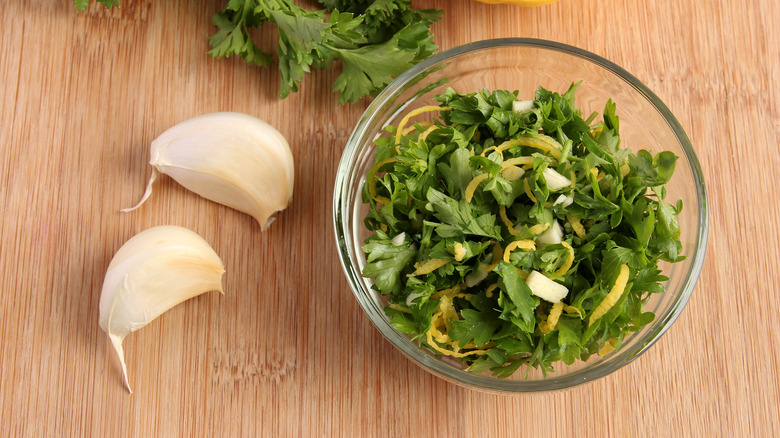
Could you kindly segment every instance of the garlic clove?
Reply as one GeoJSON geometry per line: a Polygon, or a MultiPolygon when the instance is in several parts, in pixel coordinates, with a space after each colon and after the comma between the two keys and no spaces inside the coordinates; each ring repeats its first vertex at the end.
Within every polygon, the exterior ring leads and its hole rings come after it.
{"type": "Polygon", "coordinates": [[[553,221],[553,225],[540,234],[536,239],[536,242],[541,245],[551,245],[560,244],[563,239],[563,230],[558,221],[554,219],[553,221]]]}
{"type": "Polygon", "coordinates": [[[122,345],[122,341],[128,334],[145,326],[167,310],[188,299],[210,291],[223,292],[221,278],[225,271],[222,261],[208,243],[196,233],[181,227],[173,226],[159,226],[144,231],[129,239],[117,252],[109,265],[101,292],[99,326],[107,333],[120,360],[125,384],[131,393],[122,345]]]}
{"type": "Polygon", "coordinates": [[[158,172],[168,175],[186,188],[206,198],[251,215],[266,229],[273,220],[273,214],[286,208],[292,201],[294,182],[294,160],[288,144],[283,135],[270,125],[257,118],[246,114],[231,112],[221,112],[203,115],[182,122],[168,129],[152,142],[150,164],[154,167],[145,193],[138,205],[121,211],[131,211],[139,207],[151,196],[152,188],[158,172]]]}
{"type": "Polygon", "coordinates": [[[534,296],[535,295],[544,300],[553,303],[557,303],[567,296],[569,291],[567,287],[561,284],[556,282],[538,271],[534,270],[527,276],[526,283],[534,296]]]}
{"type": "Polygon", "coordinates": [[[551,168],[545,168],[543,172],[544,177],[548,187],[552,191],[556,191],[569,186],[572,184],[570,180],[555,170],[551,168]]]}

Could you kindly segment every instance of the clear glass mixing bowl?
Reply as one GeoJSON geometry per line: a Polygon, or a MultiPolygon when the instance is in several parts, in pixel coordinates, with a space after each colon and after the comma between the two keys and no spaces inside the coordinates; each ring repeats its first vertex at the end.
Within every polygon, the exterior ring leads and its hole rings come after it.
{"type": "Polygon", "coordinates": [[[604,376],[631,362],[655,343],[681,313],[692,293],[703,263],[707,239],[708,215],[704,181],[698,160],[684,131],[664,103],[635,77],[610,61],[581,49],[553,42],[534,39],[498,39],[471,43],[438,54],[416,65],[401,75],[374,99],[357,124],[345,148],[336,175],[333,210],[335,231],[341,263],[354,295],[377,329],[408,358],[434,374],[461,385],[490,391],[523,392],[566,388],[604,376]],[[362,224],[367,207],[361,201],[360,193],[367,173],[374,163],[374,141],[387,125],[396,125],[405,114],[417,107],[434,104],[433,97],[449,87],[463,93],[486,89],[520,90],[520,98],[531,98],[539,84],[549,90],[563,92],[576,81],[583,81],[576,94],[577,104],[583,113],[602,112],[605,102],[611,98],[617,105],[623,147],[648,149],[656,153],[667,149],[680,157],[672,180],[667,186],[667,199],[671,202],[681,199],[685,207],[679,217],[685,261],[661,267],[668,278],[666,293],[653,295],[644,310],[656,313],[656,319],[641,330],[627,337],[619,349],[603,357],[594,355],[588,361],[567,366],[561,362],[546,376],[534,369],[527,375],[522,368],[508,379],[496,379],[488,373],[476,374],[464,370],[459,362],[427,351],[393,328],[383,310],[387,300],[371,288],[371,280],[360,276],[366,259],[360,248],[369,233],[362,224]]]}

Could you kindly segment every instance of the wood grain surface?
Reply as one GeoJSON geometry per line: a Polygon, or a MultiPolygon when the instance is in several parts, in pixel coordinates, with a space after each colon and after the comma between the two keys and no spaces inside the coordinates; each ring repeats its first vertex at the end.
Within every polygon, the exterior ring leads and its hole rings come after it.
{"type": "MultiPolygon", "coordinates": [[[[432,28],[441,49],[487,38],[518,36],[550,39],[592,51],[621,65],[654,90],[680,120],[698,153],[708,188],[711,215],[708,253],[698,286],[681,317],[653,348],[631,364],[600,380],[564,391],[514,396],[487,394],[452,385],[418,368],[381,337],[354,300],[338,261],[331,220],[331,200],[336,166],[349,134],[369,100],[339,107],[330,88],[338,69],[317,72],[305,78],[298,94],[278,100],[278,72],[249,66],[239,59],[215,60],[206,55],[211,16],[226,0],[122,0],[122,8],[107,11],[95,5],[80,15],[69,1],[0,0],[0,424],[1,436],[271,436],[461,436],[622,437],[645,436],[777,436],[780,426],[780,232],[780,25],[780,4],[775,0],[564,0],[539,8],[487,5],[465,0],[419,0],[414,6],[444,8],[445,17],[432,28]],[[137,202],[148,178],[148,144],[167,127],[194,115],[223,110],[246,112],[267,120],[289,139],[296,161],[295,201],[265,233],[251,217],[200,198],[164,177],[147,205],[128,215],[118,211],[137,202]],[[119,365],[106,335],[97,327],[100,287],[113,253],[136,232],[160,224],[182,225],[204,236],[226,263],[225,295],[207,294],[179,305],[124,341],[133,395],[123,388],[119,365]]],[[[273,51],[276,35],[269,29],[256,32],[262,47],[273,51]]]]}

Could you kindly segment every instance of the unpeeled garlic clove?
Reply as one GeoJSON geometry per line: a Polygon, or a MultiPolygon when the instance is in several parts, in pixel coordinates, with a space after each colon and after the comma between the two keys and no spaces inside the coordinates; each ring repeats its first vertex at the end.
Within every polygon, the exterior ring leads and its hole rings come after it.
{"type": "Polygon", "coordinates": [[[150,163],[153,167],[152,174],[142,199],[135,207],[121,210],[125,212],[139,208],[152,194],[152,186],[159,173],[167,174],[186,188],[206,198],[251,215],[266,229],[273,220],[273,214],[286,208],[292,201],[294,181],[294,160],[287,141],[282,134],[269,124],[257,118],[246,114],[233,112],[219,112],[199,116],[182,122],[168,129],[152,142],[150,163]]]}
{"type": "Polygon", "coordinates": [[[107,333],[120,360],[125,384],[131,393],[124,356],[122,341],[128,334],[141,328],[169,309],[186,300],[209,291],[223,292],[221,278],[225,270],[221,260],[209,244],[196,233],[178,226],[158,226],[141,232],[130,239],[118,250],[109,265],[102,288],[99,309],[99,327],[107,333]]]}

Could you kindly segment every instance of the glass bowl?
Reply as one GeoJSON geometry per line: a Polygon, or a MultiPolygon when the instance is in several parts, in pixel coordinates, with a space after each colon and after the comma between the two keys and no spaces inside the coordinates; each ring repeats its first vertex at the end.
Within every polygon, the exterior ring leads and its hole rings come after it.
{"type": "Polygon", "coordinates": [[[584,383],[606,375],[631,362],[653,345],[678,317],[691,296],[703,263],[707,239],[708,215],[704,181],[698,160],[684,131],[664,103],[635,77],[610,61],[581,49],[550,41],[512,38],[482,41],[464,45],[438,54],[416,65],[402,74],[374,99],[357,124],[344,150],[336,175],[333,208],[335,232],[342,266],[355,297],[372,322],[382,335],[411,360],[435,375],[463,386],[489,391],[516,393],[560,389],[584,383]],[[397,126],[401,118],[415,107],[436,104],[432,97],[450,87],[463,94],[484,89],[519,90],[519,98],[532,99],[537,86],[562,93],[577,80],[582,82],[576,93],[577,105],[585,116],[596,110],[600,114],[609,98],[616,102],[620,125],[622,147],[674,152],[679,158],[673,179],[667,185],[667,199],[673,203],[679,198],[685,205],[679,217],[685,261],[660,265],[668,279],[665,293],[652,295],[644,310],[656,313],[656,319],[637,332],[626,337],[620,348],[604,356],[593,355],[586,361],[567,366],[561,362],[547,376],[532,368],[527,375],[523,367],[508,379],[493,378],[489,373],[470,373],[457,361],[434,354],[411,341],[408,336],[395,330],[383,310],[387,300],[371,288],[372,281],[360,275],[366,261],[361,246],[370,233],[362,224],[368,207],[362,203],[360,194],[367,173],[374,163],[375,138],[388,134],[382,130],[388,125],[397,126]]]}

